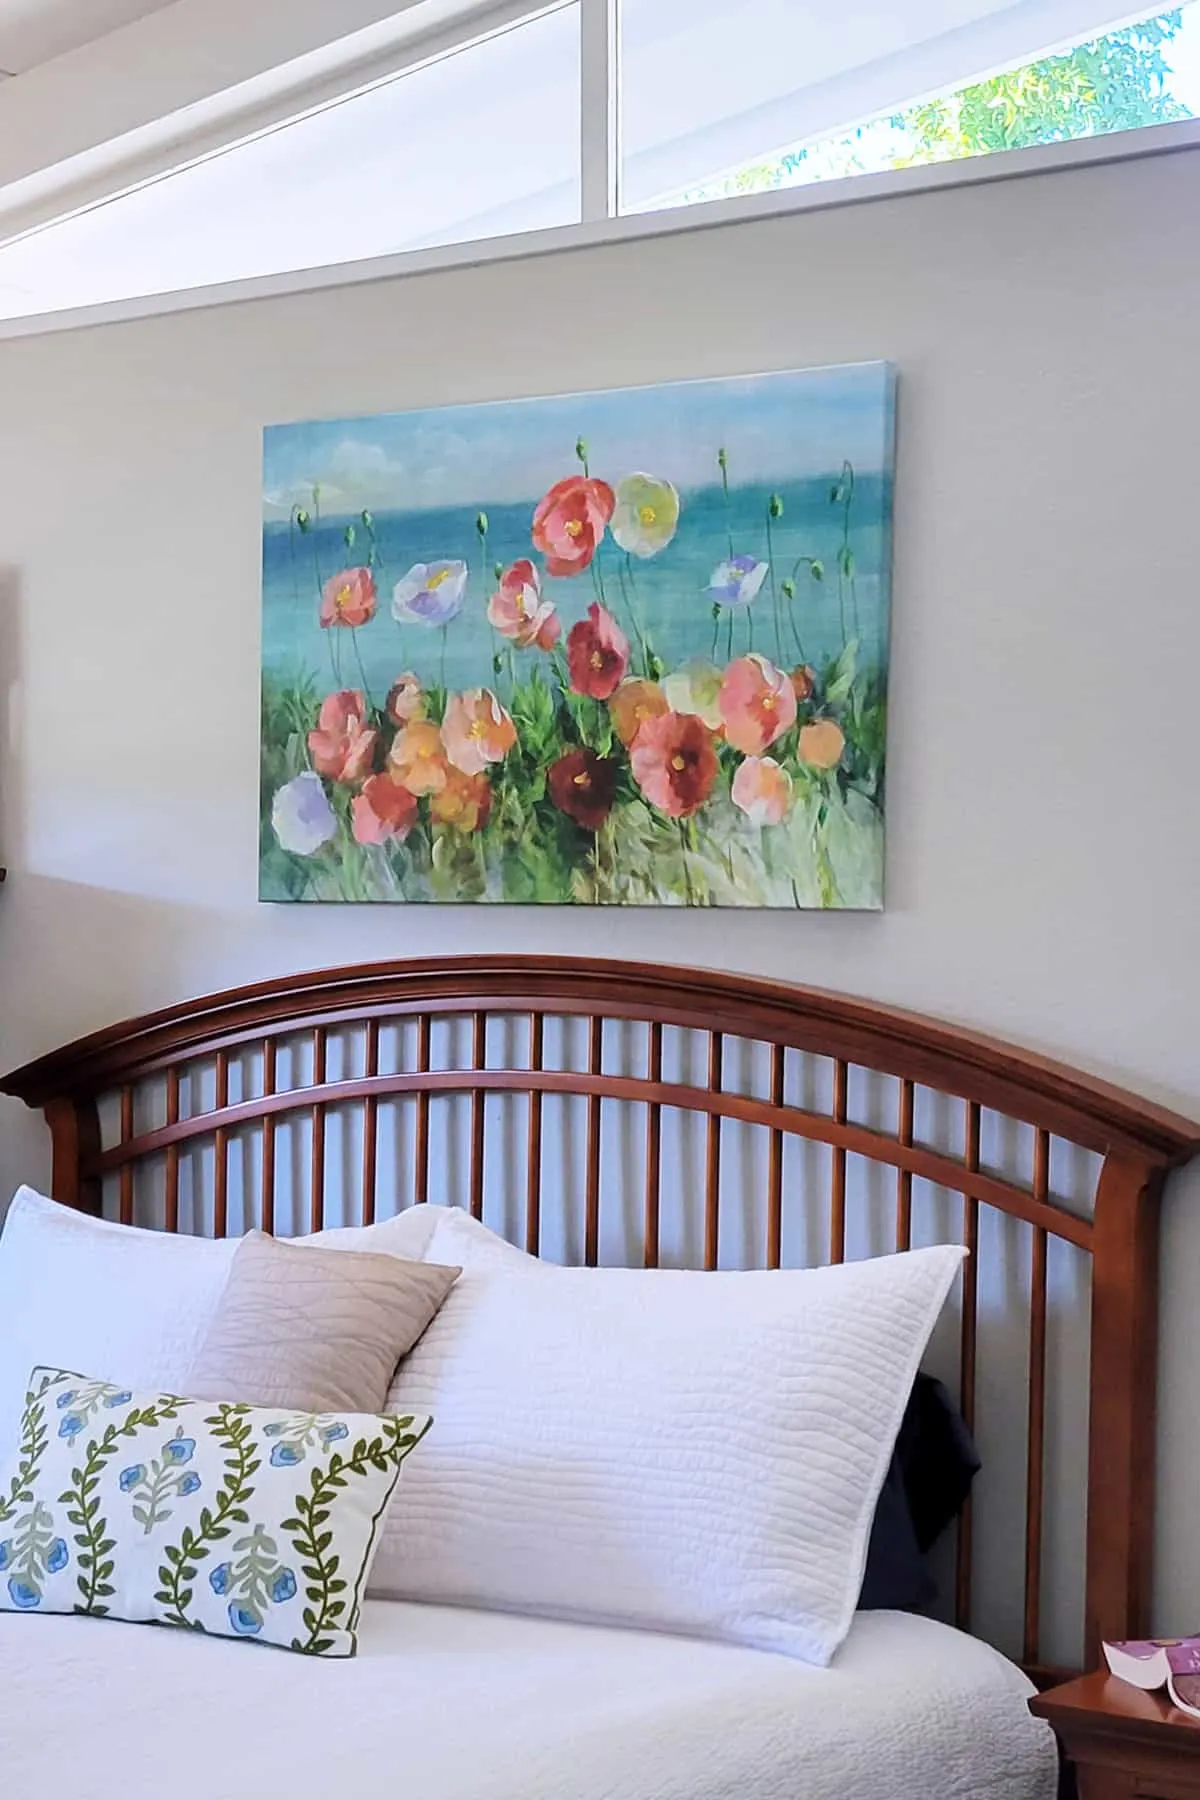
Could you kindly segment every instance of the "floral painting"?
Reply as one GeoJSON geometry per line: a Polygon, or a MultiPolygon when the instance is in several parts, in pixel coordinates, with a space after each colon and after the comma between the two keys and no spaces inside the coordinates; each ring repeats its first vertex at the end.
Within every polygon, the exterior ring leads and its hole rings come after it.
{"type": "Polygon", "coordinates": [[[882,906],[892,493],[893,375],[887,364],[863,365],[271,427],[264,448],[260,895],[265,901],[462,902],[874,909],[882,906]]]}

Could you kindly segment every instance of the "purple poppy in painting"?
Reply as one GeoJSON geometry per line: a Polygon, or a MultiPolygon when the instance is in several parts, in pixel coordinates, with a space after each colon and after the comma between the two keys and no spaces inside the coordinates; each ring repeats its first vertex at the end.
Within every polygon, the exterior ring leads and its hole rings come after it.
{"type": "MultiPolygon", "coordinates": [[[[272,807],[272,825],[276,838],[283,849],[299,856],[312,856],[337,833],[337,822],[319,775],[306,770],[279,789],[275,795],[272,807]]],[[[65,1419],[59,1435],[67,1435],[64,1428],[70,1421],[65,1419]]]]}
{"type": "Polygon", "coordinates": [[[467,565],[464,561],[445,560],[413,565],[393,589],[392,615],[399,623],[415,623],[436,628],[447,624],[460,612],[468,576],[467,565]]]}
{"type": "Polygon", "coordinates": [[[756,597],[768,573],[769,564],[751,556],[736,556],[720,563],[713,572],[707,591],[717,604],[734,607],[748,606],[756,597]]]}

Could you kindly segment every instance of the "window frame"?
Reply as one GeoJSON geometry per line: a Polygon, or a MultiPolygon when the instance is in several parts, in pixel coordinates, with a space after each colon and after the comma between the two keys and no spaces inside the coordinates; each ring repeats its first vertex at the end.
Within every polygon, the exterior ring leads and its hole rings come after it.
{"type": "Polygon", "coordinates": [[[447,23],[445,4],[433,29],[412,29],[418,4],[397,16],[391,42],[364,59],[356,32],[339,64],[288,82],[275,79],[265,100],[261,82],[246,82],[207,106],[197,105],[9,187],[18,204],[0,208],[0,245],[40,230],[320,110],[572,3],[579,6],[581,99],[581,218],[579,223],[144,296],[0,320],[0,341],[132,319],[389,280],[409,275],[539,257],[593,245],[647,240],[924,193],[1173,154],[1200,148],[1200,118],[873,174],[860,174],[782,189],[635,213],[621,213],[619,108],[619,0],[454,0],[458,17],[447,23]]]}

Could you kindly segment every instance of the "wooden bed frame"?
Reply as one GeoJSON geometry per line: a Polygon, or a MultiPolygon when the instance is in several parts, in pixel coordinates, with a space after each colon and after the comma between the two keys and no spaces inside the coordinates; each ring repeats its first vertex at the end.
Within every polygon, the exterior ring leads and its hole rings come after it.
{"type": "MultiPolygon", "coordinates": [[[[290,1116],[307,1121],[307,1220],[318,1230],[328,1217],[327,1121],[351,1109],[360,1120],[361,1168],[345,1224],[377,1218],[381,1105],[403,1104],[415,1112],[406,1179],[413,1202],[427,1198],[440,1147],[431,1137],[431,1098],[449,1094],[469,1096],[469,1170],[458,1201],[483,1212],[489,1095],[518,1095],[525,1110],[523,1242],[535,1254],[542,1246],[543,1108],[548,1095],[583,1096],[586,1122],[582,1258],[595,1264],[600,1244],[601,1166],[615,1109],[636,1109],[645,1144],[640,1260],[659,1263],[664,1116],[673,1110],[703,1117],[703,1267],[719,1264],[723,1120],[765,1133],[767,1181],[763,1266],[779,1266],[786,1205],[785,1140],[803,1139],[828,1149],[829,1261],[846,1255],[847,1159],[862,1158],[894,1178],[894,1245],[909,1246],[914,1179],[961,1196],[961,1233],[970,1250],[961,1291],[961,1408],[969,1424],[976,1415],[980,1214],[991,1208],[1030,1227],[1022,1661],[1036,1678],[1051,1676],[1040,1659],[1046,1405],[1048,1243],[1060,1238],[1091,1257],[1091,1293],[1084,1658],[1096,1662],[1100,1637],[1138,1635],[1148,1628],[1151,1585],[1159,1209],[1166,1175],[1200,1150],[1200,1125],[1065,1066],[952,1026],[851,998],[717,973],[644,964],[525,956],[480,956],[351,967],[276,980],[183,1004],[97,1033],[9,1075],[0,1088],[44,1112],[53,1138],[52,1194],[63,1203],[132,1223],[147,1179],[155,1183],[162,1228],[180,1230],[180,1159],[203,1147],[212,1160],[211,1230],[229,1230],[230,1160],[248,1133],[257,1138],[255,1216],[267,1231],[276,1227],[277,1135],[290,1116]],[[1031,1179],[994,1172],[981,1162],[981,1119],[990,1114],[1033,1130],[1031,1179]],[[1102,1158],[1090,1213],[1052,1193],[1051,1162],[1056,1140],[1102,1158]],[[899,1100],[890,1130],[855,1120],[847,1104],[853,1072],[891,1077],[899,1100]],[[920,1142],[914,1129],[919,1095],[953,1101],[960,1123],[954,1152],[920,1142]],[[586,1021],[587,1068],[547,1066],[546,1024],[561,1018],[586,1021]],[[698,1034],[706,1048],[704,1081],[664,1078],[664,1031],[698,1034]],[[794,1056],[829,1060],[831,1104],[816,1107],[785,1097],[794,1056]],[[606,1021],[634,1021],[644,1028],[645,1062],[640,1071],[606,1068],[606,1021]],[[770,1074],[762,1092],[735,1091],[724,1077],[734,1040],[755,1046],[770,1074]],[[435,1021],[452,1019],[470,1036],[471,1054],[464,1067],[434,1067],[431,1054],[435,1021]],[[490,1022],[527,1020],[527,1056],[494,1066],[490,1022]],[[407,1022],[415,1027],[415,1066],[391,1067],[380,1051],[387,1030],[407,1022]],[[362,1040],[355,1072],[329,1079],[329,1050],[336,1034],[350,1032],[362,1040]],[[249,1055],[262,1074],[255,1094],[231,1098],[231,1069],[249,1055]],[[283,1047],[303,1041],[308,1059],[305,1078],[285,1083],[283,1047]],[[198,1070],[210,1071],[210,1104],[193,1109],[198,1070]],[[150,1094],[162,1096],[153,1123],[144,1122],[150,1094]]],[[[956,1621],[972,1626],[972,1532],[968,1509],[957,1541],[956,1621]]]]}

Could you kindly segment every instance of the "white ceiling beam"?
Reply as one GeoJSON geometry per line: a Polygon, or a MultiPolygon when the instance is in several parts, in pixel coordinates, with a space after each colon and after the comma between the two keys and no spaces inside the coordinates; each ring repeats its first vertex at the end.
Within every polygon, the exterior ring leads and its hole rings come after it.
{"type": "Polygon", "coordinates": [[[316,76],[330,47],[358,36],[357,50],[364,56],[403,37],[444,27],[449,20],[486,10],[478,0],[175,0],[175,3],[0,85],[0,190],[254,80],[272,80],[288,64],[292,83],[307,72],[294,68],[299,59],[312,58],[311,76],[316,76]]]}

